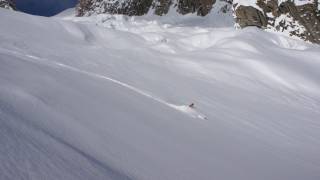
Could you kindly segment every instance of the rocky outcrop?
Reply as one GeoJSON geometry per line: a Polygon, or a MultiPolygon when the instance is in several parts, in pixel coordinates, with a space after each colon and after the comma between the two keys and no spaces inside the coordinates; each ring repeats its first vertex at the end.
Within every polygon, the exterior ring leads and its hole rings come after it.
{"type": "Polygon", "coordinates": [[[284,14],[288,15],[293,18],[293,20],[297,22],[297,24],[282,22],[286,25],[282,27],[280,23],[276,24],[275,23],[276,27],[284,29],[282,30],[293,29],[290,33],[292,35],[298,36],[306,40],[313,42],[320,43],[320,18],[316,3],[310,4],[306,4],[299,6],[295,6],[294,3],[290,2],[284,2],[286,3],[282,3],[279,7],[279,12],[280,16],[284,14]],[[304,30],[302,31],[294,27],[294,26],[299,27],[299,26],[304,30]]]}
{"type": "Polygon", "coordinates": [[[236,21],[241,28],[243,28],[249,26],[254,26],[262,28],[267,26],[267,19],[262,12],[255,8],[251,6],[245,6],[241,5],[236,9],[235,13],[236,21]]]}
{"type": "MultiPolygon", "coordinates": [[[[264,29],[283,32],[293,36],[296,36],[308,41],[316,43],[320,43],[320,13],[318,7],[318,0],[253,0],[219,0],[222,1],[226,1],[226,3],[232,3],[236,24],[237,27],[244,28],[250,26],[255,26],[264,29]]],[[[210,13],[216,2],[216,0],[80,0],[77,10],[77,16],[85,16],[93,14],[109,13],[114,14],[122,14],[132,16],[138,16],[146,14],[152,11],[153,13],[161,16],[167,14],[172,7],[177,13],[183,14],[194,13],[200,16],[205,16],[210,13]]]]}
{"type": "Polygon", "coordinates": [[[154,9],[155,14],[160,15],[160,16],[164,15],[168,13],[170,8],[173,3],[172,0],[161,0],[157,1],[154,1],[152,6],[154,9]]]}
{"type": "Polygon", "coordinates": [[[178,10],[176,11],[181,14],[196,13],[201,16],[204,16],[208,14],[212,8],[212,7],[216,0],[129,0],[125,1],[121,0],[80,0],[77,10],[79,16],[94,14],[106,13],[117,14],[122,14],[132,16],[138,16],[143,15],[149,12],[149,10],[153,10],[157,15],[163,15],[168,13],[170,7],[174,7],[178,10]]]}
{"type": "Polygon", "coordinates": [[[268,29],[276,31],[284,32],[290,35],[299,37],[305,40],[316,43],[320,43],[320,16],[318,6],[318,1],[308,0],[301,0],[296,3],[289,1],[267,0],[258,0],[255,5],[251,6],[245,6],[240,3],[239,4],[235,3],[234,6],[234,13],[236,18],[236,22],[239,27],[243,28],[249,26],[256,26],[261,28],[268,29]]]}
{"type": "Polygon", "coordinates": [[[3,8],[12,10],[16,10],[16,9],[15,5],[12,0],[0,0],[0,8],[3,8]]]}
{"type": "Polygon", "coordinates": [[[178,12],[182,14],[195,13],[196,13],[201,16],[205,16],[206,15],[210,12],[212,8],[214,3],[215,3],[215,0],[180,0],[177,2],[178,6],[178,12]]]}
{"type": "Polygon", "coordinates": [[[125,1],[121,0],[107,0],[109,1],[101,0],[80,0],[77,8],[78,16],[81,16],[95,14],[107,13],[116,14],[122,14],[132,16],[140,16],[146,14],[149,10],[152,4],[152,0],[129,0],[125,1]]]}

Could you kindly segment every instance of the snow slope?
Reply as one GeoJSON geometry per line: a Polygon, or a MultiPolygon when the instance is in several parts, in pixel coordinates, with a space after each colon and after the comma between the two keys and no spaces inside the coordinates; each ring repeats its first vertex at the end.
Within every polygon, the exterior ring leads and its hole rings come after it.
{"type": "Polygon", "coordinates": [[[192,18],[158,19],[154,17],[133,18],[104,15],[87,18],[74,18],[65,14],[51,18],[38,17],[0,9],[0,179],[87,179],[192,180],[196,179],[207,180],[217,179],[222,180],[320,180],[320,47],[287,37],[250,28],[238,32],[227,24],[207,25],[210,19],[192,18]],[[187,107],[191,102],[195,103],[195,110],[187,107]]]}

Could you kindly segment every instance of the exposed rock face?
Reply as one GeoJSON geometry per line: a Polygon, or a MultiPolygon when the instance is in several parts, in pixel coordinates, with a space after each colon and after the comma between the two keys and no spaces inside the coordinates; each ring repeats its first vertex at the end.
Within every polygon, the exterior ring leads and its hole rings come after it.
{"type": "Polygon", "coordinates": [[[149,10],[152,4],[152,0],[106,0],[108,1],[102,0],[80,0],[79,3],[77,10],[79,16],[94,14],[108,13],[115,14],[122,14],[132,16],[138,16],[146,14],[149,10]]]}
{"type": "Polygon", "coordinates": [[[178,12],[180,12],[182,14],[195,13],[195,12],[199,15],[204,16],[208,14],[212,8],[214,3],[215,3],[215,0],[179,0],[178,3],[178,12]]]}
{"type": "Polygon", "coordinates": [[[295,4],[294,2],[290,1],[266,0],[257,0],[256,7],[250,6],[244,6],[240,4],[234,4],[234,12],[236,17],[236,21],[238,25],[242,28],[249,26],[255,26],[276,31],[285,32],[293,36],[297,36],[305,40],[316,43],[320,43],[320,17],[317,0],[313,1],[306,0],[304,1],[302,0],[295,4]]]}
{"type": "Polygon", "coordinates": [[[255,8],[251,6],[245,6],[241,5],[236,9],[235,13],[236,21],[239,25],[241,28],[249,26],[265,27],[267,26],[267,19],[262,12],[255,8]]]}
{"type": "Polygon", "coordinates": [[[15,4],[14,4],[12,0],[0,0],[0,8],[11,9],[12,10],[16,10],[15,4]]]}
{"type": "Polygon", "coordinates": [[[212,8],[212,6],[215,2],[215,0],[125,0],[106,0],[108,1],[102,0],[80,0],[78,7],[78,15],[80,16],[94,14],[94,13],[98,14],[102,13],[121,14],[132,16],[139,16],[148,13],[150,9],[154,10],[155,14],[160,15],[167,14],[169,10],[172,6],[177,8],[177,12],[182,14],[195,13],[199,15],[204,16],[208,14],[212,8]]]}
{"type": "Polygon", "coordinates": [[[157,0],[159,1],[154,1],[153,4],[154,5],[152,5],[155,10],[155,14],[160,15],[160,16],[164,15],[168,13],[170,8],[173,3],[172,0],[157,0]]]}
{"type": "MultiPolygon", "coordinates": [[[[224,0],[228,3],[233,3],[233,7],[236,24],[237,27],[243,28],[249,26],[254,26],[265,29],[284,32],[290,35],[299,37],[305,40],[317,43],[320,43],[320,13],[318,5],[318,0],[294,0],[295,2],[288,0],[232,0],[224,0]]],[[[132,16],[138,16],[143,15],[151,11],[160,16],[165,15],[169,12],[170,8],[174,8],[178,13],[182,14],[195,13],[200,16],[204,16],[210,13],[211,10],[214,6],[216,0],[80,0],[77,10],[78,16],[82,16],[94,14],[108,13],[115,14],[122,14],[132,16]]]]}
{"type": "MultiPolygon", "coordinates": [[[[307,4],[299,6],[295,6],[292,2],[286,2],[281,4],[279,8],[280,13],[283,14],[287,14],[293,18],[299,25],[295,26],[300,26],[305,30],[301,32],[298,30],[290,31],[291,35],[295,35],[312,42],[320,43],[320,19],[319,12],[315,3],[313,4],[307,4]]],[[[281,27],[279,23],[275,25],[280,26],[280,28],[289,28],[287,27],[281,27]]],[[[292,26],[290,23],[289,26],[291,25],[292,26]]]]}

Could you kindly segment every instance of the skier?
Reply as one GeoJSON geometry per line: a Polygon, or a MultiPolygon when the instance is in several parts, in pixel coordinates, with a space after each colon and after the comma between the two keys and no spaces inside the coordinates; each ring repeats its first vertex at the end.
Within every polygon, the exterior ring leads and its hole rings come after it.
{"type": "Polygon", "coordinates": [[[195,106],[194,103],[192,103],[188,106],[193,109],[194,109],[195,106]]]}

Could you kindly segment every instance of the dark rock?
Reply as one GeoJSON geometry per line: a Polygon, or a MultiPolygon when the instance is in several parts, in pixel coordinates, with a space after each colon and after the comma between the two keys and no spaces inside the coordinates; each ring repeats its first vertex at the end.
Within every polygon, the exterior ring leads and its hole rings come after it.
{"type": "Polygon", "coordinates": [[[98,14],[102,13],[121,14],[132,16],[140,16],[146,14],[150,9],[150,8],[154,9],[156,15],[163,15],[168,13],[169,9],[173,6],[177,8],[178,13],[185,14],[192,13],[196,13],[201,16],[204,16],[208,14],[212,8],[212,7],[216,0],[130,0],[126,1],[118,0],[110,0],[106,1],[100,0],[80,0],[77,10],[77,15],[80,16],[89,15],[94,13],[98,14]]]}
{"type": "Polygon", "coordinates": [[[2,8],[16,10],[16,7],[13,1],[11,0],[0,0],[0,8],[2,8]]]}
{"type": "Polygon", "coordinates": [[[90,11],[94,10],[93,9],[93,4],[94,2],[90,0],[80,0],[79,3],[76,8],[77,10],[77,16],[83,16],[90,11]]]}
{"type": "Polygon", "coordinates": [[[182,13],[180,14],[196,13],[201,16],[205,16],[206,15],[210,12],[212,8],[214,3],[215,3],[215,0],[179,0],[178,3],[178,12],[182,13]]]}
{"type": "Polygon", "coordinates": [[[132,16],[140,16],[146,14],[149,10],[152,4],[153,0],[129,0],[125,1],[119,0],[110,0],[106,1],[102,0],[80,0],[78,5],[77,8],[77,15],[80,16],[95,14],[107,13],[114,14],[120,14],[132,16]]]}
{"type": "Polygon", "coordinates": [[[237,22],[241,28],[243,28],[249,26],[256,26],[262,28],[266,28],[267,26],[267,20],[263,13],[257,9],[253,7],[240,5],[235,11],[236,19],[237,22]]]}
{"type": "Polygon", "coordinates": [[[284,2],[286,3],[282,3],[280,7],[280,11],[282,8],[282,11],[286,10],[289,14],[291,16],[302,26],[306,29],[305,30],[304,33],[299,34],[299,32],[293,32],[290,34],[298,36],[306,40],[317,43],[320,43],[320,16],[318,15],[317,8],[316,4],[307,4],[300,6],[296,6],[291,2],[284,2]]]}
{"type": "Polygon", "coordinates": [[[249,26],[258,26],[256,27],[271,29],[277,31],[286,32],[292,36],[296,36],[308,41],[316,43],[320,43],[320,19],[318,7],[318,1],[314,1],[314,3],[307,3],[303,5],[297,6],[292,1],[288,1],[282,2],[279,6],[277,0],[257,0],[257,6],[262,9],[259,10],[251,6],[244,6],[236,4],[234,5],[236,20],[237,24],[242,28],[249,26]]]}
{"type": "Polygon", "coordinates": [[[170,8],[173,3],[172,0],[157,0],[159,1],[154,1],[153,3],[153,7],[155,10],[155,14],[160,16],[164,15],[168,13],[170,8]]]}

